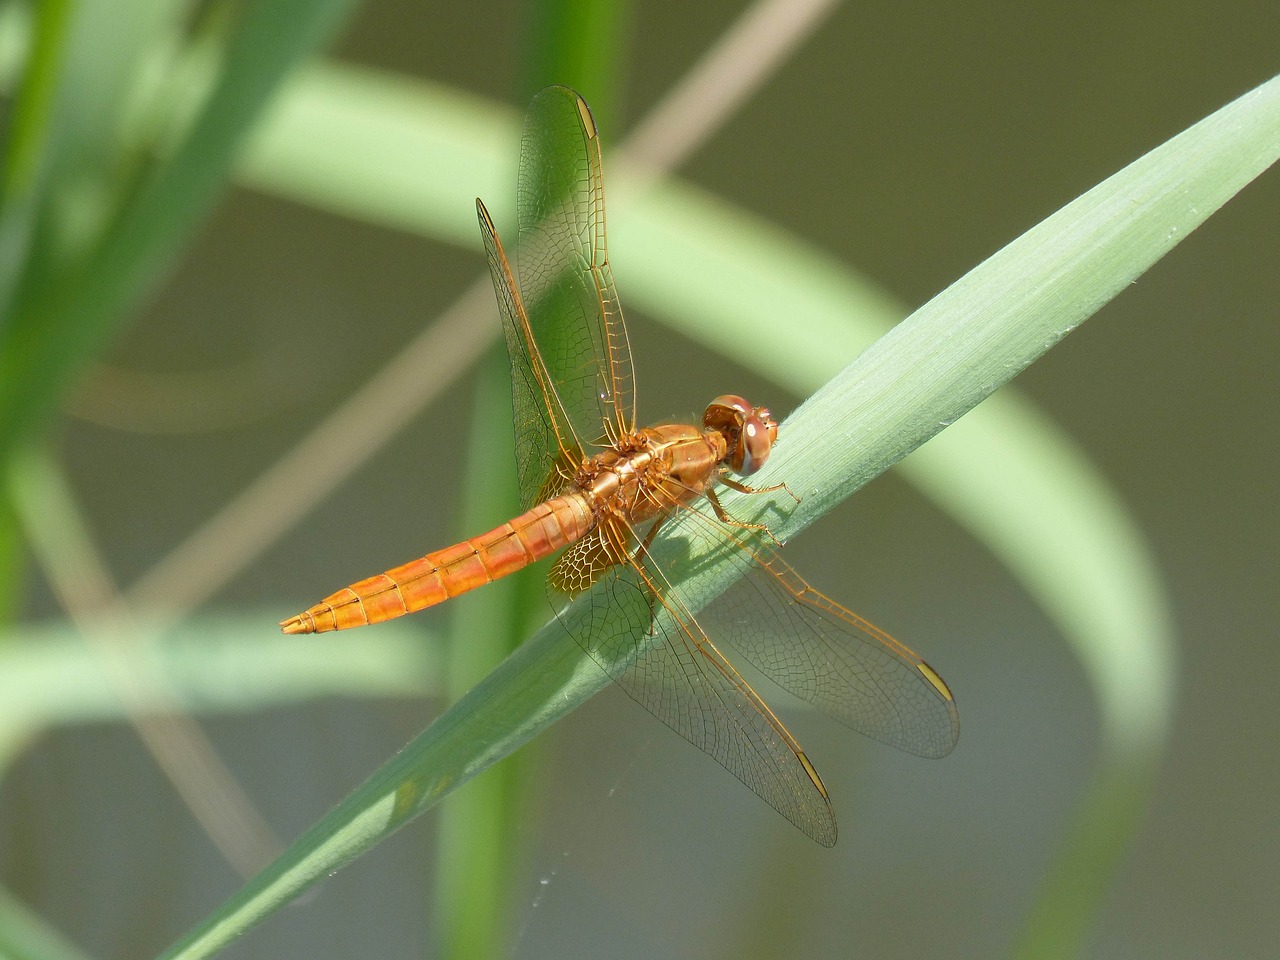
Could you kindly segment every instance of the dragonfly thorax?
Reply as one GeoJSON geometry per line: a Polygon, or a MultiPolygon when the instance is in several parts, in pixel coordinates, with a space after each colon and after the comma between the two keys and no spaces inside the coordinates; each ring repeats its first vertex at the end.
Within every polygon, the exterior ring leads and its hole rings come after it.
{"type": "Polygon", "coordinates": [[[612,512],[624,513],[633,521],[650,519],[677,503],[690,503],[710,487],[727,455],[727,445],[721,432],[685,424],[665,424],[647,428],[590,458],[578,472],[574,485],[589,498],[596,516],[612,512]]]}
{"type": "Polygon", "coordinates": [[[720,433],[724,438],[727,450],[724,461],[731,470],[741,476],[751,475],[761,468],[768,459],[773,443],[777,440],[778,425],[767,408],[753,406],[742,397],[734,395],[721,395],[711,402],[704,412],[703,423],[706,428],[720,433]]]}

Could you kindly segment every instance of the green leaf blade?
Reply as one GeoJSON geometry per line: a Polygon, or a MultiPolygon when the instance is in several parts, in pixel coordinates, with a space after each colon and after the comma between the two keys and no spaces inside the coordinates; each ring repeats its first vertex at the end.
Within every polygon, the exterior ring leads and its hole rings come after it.
{"type": "MultiPolygon", "coordinates": [[[[1274,80],[1229,105],[1110,178],[993,256],[875,343],[785,422],[787,442],[760,480],[806,477],[802,505],[788,512],[776,529],[782,537],[792,535],[963,415],[1079,325],[1275,159],[1280,148],[1280,81],[1274,80]]],[[[203,957],[318,879],[374,844],[463,782],[513,751],[608,682],[553,622],[518,650],[401,753],[166,956],[203,957]]],[[[722,572],[691,557],[700,575],[680,587],[694,610],[724,588],[722,572]]],[[[1119,800],[1102,805],[1094,822],[1136,797],[1150,769],[1142,767],[1118,784],[1104,784],[1119,800]]],[[[1078,932],[1079,907],[1057,905],[1056,928],[1078,932]]],[[[1145,642],[1167,642],[1167,627],[1155,617],[1145,642]]],[[[1095,866],[1116,847],[1106,845],[1091,862],[1095,866]]],[[[1169,698],[1165,688],[1152,696],[1169,698]]]]}

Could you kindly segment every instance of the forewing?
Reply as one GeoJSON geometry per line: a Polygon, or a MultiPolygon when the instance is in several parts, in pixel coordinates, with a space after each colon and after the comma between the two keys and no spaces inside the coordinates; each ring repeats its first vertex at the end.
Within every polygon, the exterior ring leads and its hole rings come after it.
{"type": "Polygon", "coordinates": [[[527,509],[548,497],[578,466],[582,457],[581,443],[574,433],[551,376],[541,359],[514,276],[493,223],[483,203],[477,199],[477,212],[502,321],[511,372],[518,487],[522,509],[527,509]]]}
{"type": "Polygon", "coordinates": [[[522,137],[518,197],[517,273],[534,341],[559,394],[570,423],[586,449],[594,442],[610,440],[634,429],[633,369],[628,339],[607,256],[602,166],[598,133],[586,102],[570,88],[552,85],[536,94],[527,114],[522,137]]]}
{"type": "Polygon", "coordinates": [[[939,675],[920,657],[880,629],[812,588],[791,566],[781,559],[763,534],[726,525],[701,513],[683,510],[678,532],[706,545],[730,543],[729,558],[743,576],[700,614],[703,624],[725,638],[752,665],[789,692],[858,732],[914,754],[935,759],[952,751],[959,734],[958,710],[951,692],[939,675]]]}
{"type": "MultiPolygon", "coordinates": [[[[569,631],[592,658],[634,699],[665,724],[713,758],[811,838],[827,847],[836,841],[836,821],[824,787],[802,750],[773,714],[702,631],[697,622],[672,591],[667,580],[651,561],[625,561],[604,571],[584,598],[586,617],[564,620],[569,631]]],[[[619,524],[611,541],[620,544],[635,541],[619,524]]]]}

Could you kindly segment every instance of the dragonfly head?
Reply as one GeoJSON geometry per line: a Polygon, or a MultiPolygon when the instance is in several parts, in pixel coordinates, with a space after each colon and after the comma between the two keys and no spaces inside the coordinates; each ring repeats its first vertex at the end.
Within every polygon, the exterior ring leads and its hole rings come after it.
{"type": "Polygon", "coordinates": [[[764,465],[777,438],[778,425],[767,408],[753,406],[742,397],[734,395],[721,395],[711,402],[704,413],[703,422],[705,428],[719,432],[725,439],[727,447],[725,461],[734,472],[741,476],[751,475],[764,465]]]}

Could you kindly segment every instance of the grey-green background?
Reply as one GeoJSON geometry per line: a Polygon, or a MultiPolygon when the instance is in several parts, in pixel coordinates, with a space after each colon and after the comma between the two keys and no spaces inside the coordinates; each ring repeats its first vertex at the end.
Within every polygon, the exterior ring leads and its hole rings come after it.
{"type": "MultiPolygon", "coordinates": [[[[948,679],[960,702],[963,730],[956,753],[936,764],[897,754],[803,711],[785,714],[831,788],[843,830],[839,847],[820,850],[712,763],[611,689],[539,741],[539,788],[519,831],[532,850],[511,906],[514,956],[994,957],[1008,953],[1069,823],[1097,750],[1094,708],[1082,673],[1049,624],[991,557],[892,475],[884,477],[787,548],[790,559],[817,584],[912,644],[948,679]]],[[[1016,382],[1085,449],[1128,504],[1163,568],[1179,621],[1182,680],[1171,750],[1144,821],[1098,915],[1089,955],[1121,958],[1267,957],[1280,939],[1276,746],[1280,727],[1270,686],[1278,666],[1275,359],[1280,355],[1280,181],[1272,170],[1016,382]]],[[[808,238],[914,306],[1090,185],[1277,71],[1280,25],[1273,3],[847,4],[680,171],[683,176],[808,238]]],[[[235,189],[170,280],[106,358],[119,368],[180,372],[270,360],[279,373],[240,384],[260,418],[190,435],[128,434],[68,418],[59,446],[118,579],[127,584],[342,399],[471,281],[481,264],[479,245],[460,251],[235,189]]],[[[60,732],[36,742],[0,794],[0,872],[13,889],[100,958],[148,955],[169,942],[237,886],[127,730],[107,725],[60,732]],[[99,806],[90,819],[71,798],[91,789],[99,806]]],[[[213,608],[301,608],[337,586],[456,539],[463,430],[475,391],[469,377],[343,486],[314,517],[214,599],[213,608]]],[[[325,703],[208,723],[210,732],[278,832],[292,839],[443,708],[439,701],[391,704],[325,703]]],[[[429,815],[231,948],[227,957],[423,955],[435,816],[429,815]]],[[[334,55],[456,85],[518,106],[527,13],[516,3],[438,4],[367,2],[340,41],[334,55]]],[[[634,3],[620,110],[603,128],[605,152],[685,72],[740,10],[740,3],[634,3]]],[[[738,390],[786,412],[798,401],[630,311],[643,420],[693,414],[713,394],[738,390]]],[[[54,612],[45,586],[32,576],[30,615],[54,612]]],[[[613,269],[626,305],[627,264],[613,269]]]]}

